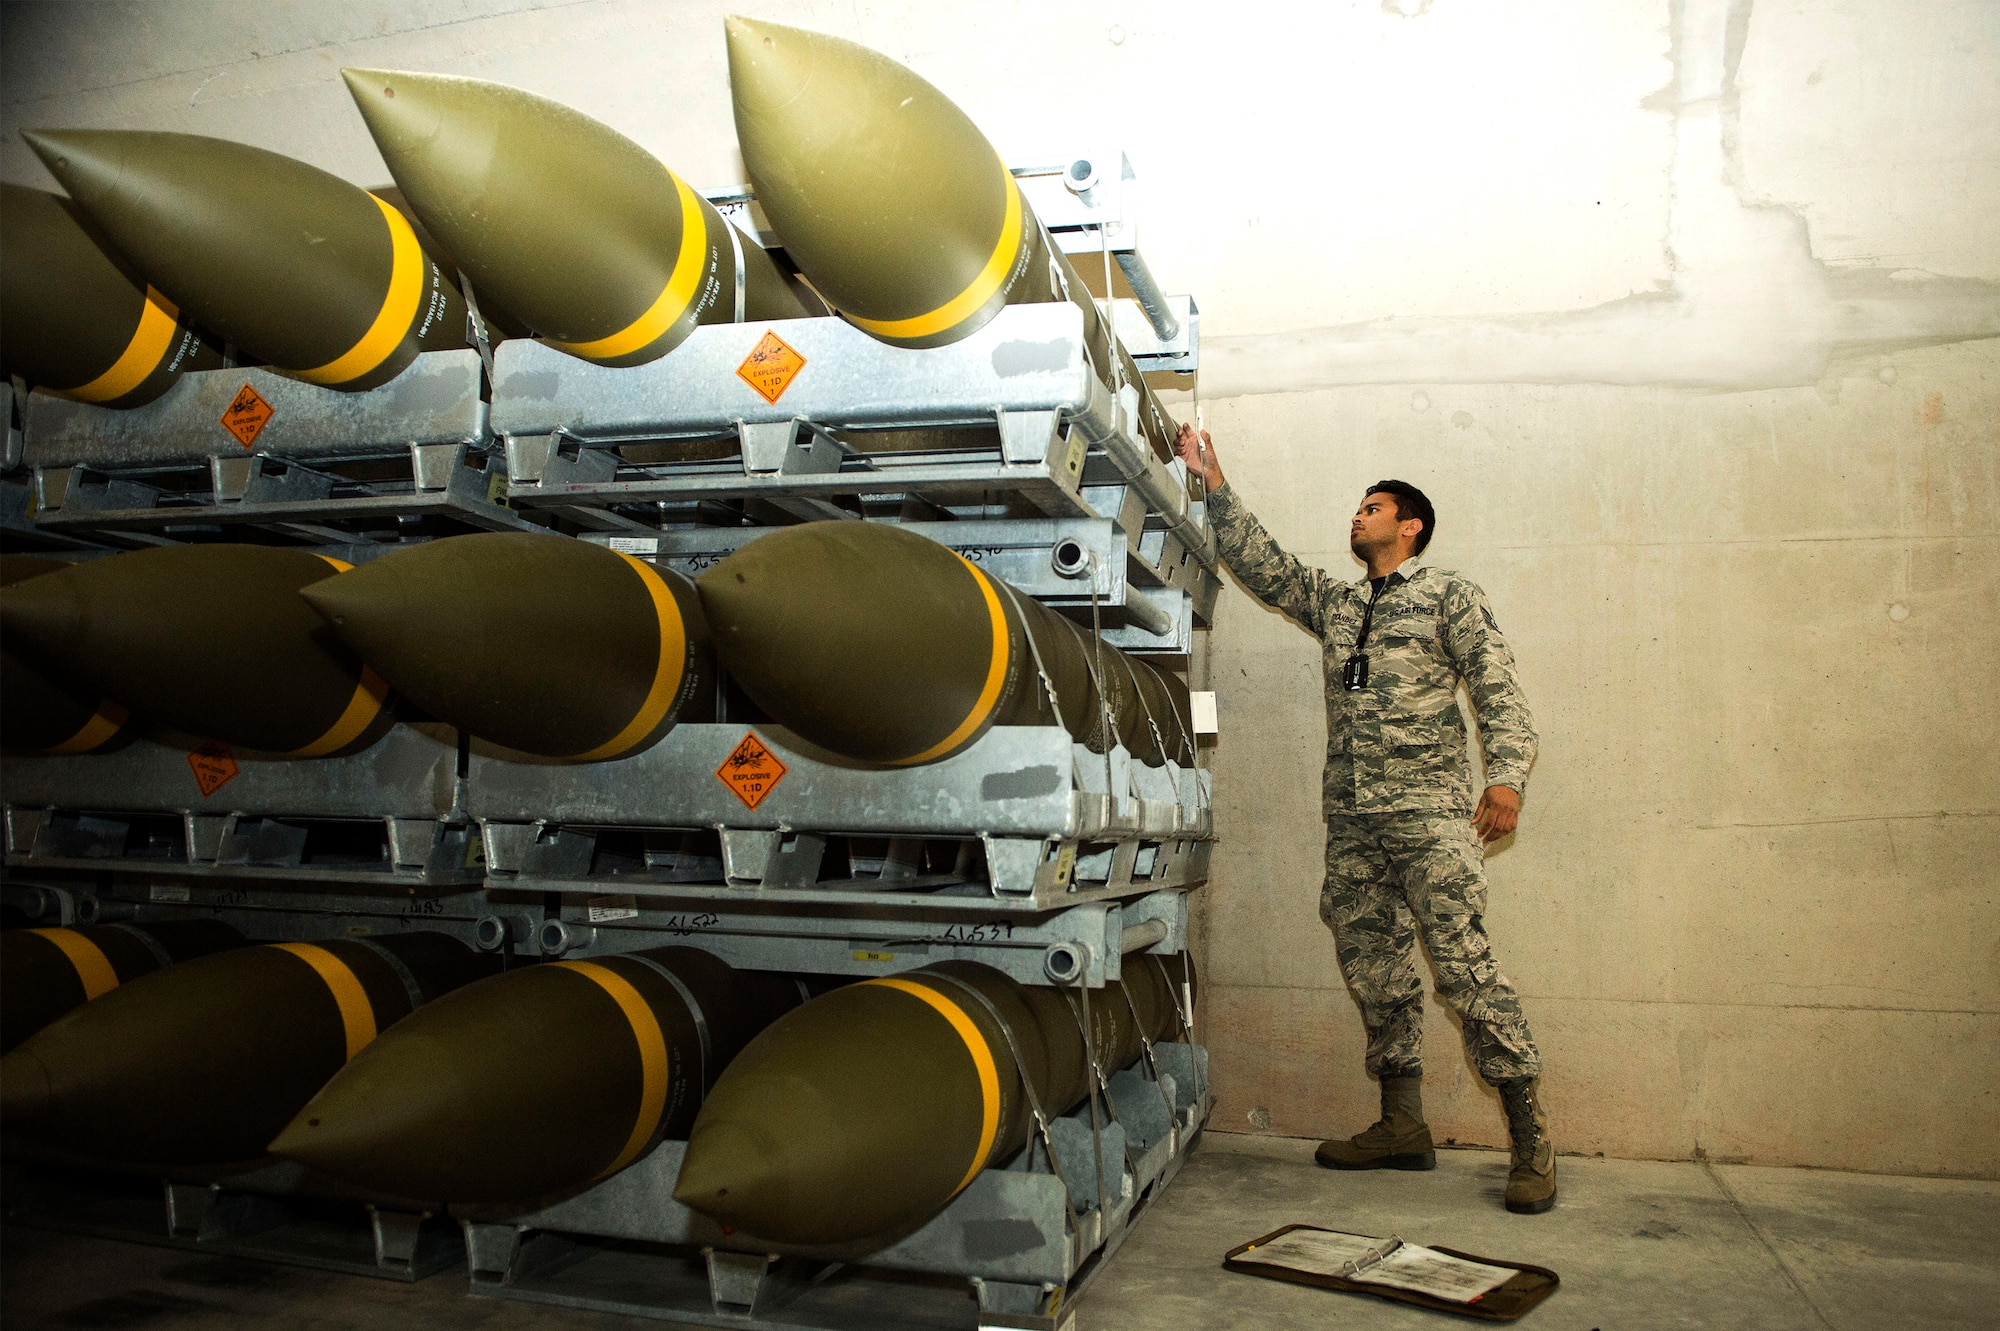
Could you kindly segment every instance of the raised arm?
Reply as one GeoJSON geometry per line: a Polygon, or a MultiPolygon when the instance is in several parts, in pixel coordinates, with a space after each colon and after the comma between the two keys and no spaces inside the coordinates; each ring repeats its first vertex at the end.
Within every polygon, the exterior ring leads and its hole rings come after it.
{"type": "MultiPolygon", "coordinates": [[[[1504,826],[1481,827],[1497,836],[1513,830],[1514,816],[1539,744],[1532,719],[1518,682],[1514,659],[1482,590],[1467,580],[1454,578],[1444,601],[1446,643],[1454,664],[1466,684],[1476,715],[1489,795],[1496,786],[1513,792],[1512,808],[1505,809],[1504,826]]],[[[1480,812],[1484,816],[1491,801],[1482,795],[1480,812]]]]}
{"type": "Polygon", "coordinates": [[[1323,596],[1328,575],[1282,550],[1250,511],[1227,486],[1209,434],[1184,423],[1176,440],[1176,450],[1191,472],[1203,477],[1207,495],[1207,516],[1223,558],[1242,583],[1263,602],[1287,614],[1315,634],[1322,631],[1323,596]]]}

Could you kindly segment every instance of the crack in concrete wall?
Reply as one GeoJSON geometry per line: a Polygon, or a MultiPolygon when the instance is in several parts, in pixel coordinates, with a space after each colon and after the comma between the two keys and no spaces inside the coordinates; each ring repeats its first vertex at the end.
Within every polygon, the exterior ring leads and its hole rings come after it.
{"type": "Polygon", "coordinates": [[[1388,319],[1279,334],[1256,334],[1205,338],[1200,391],[1211,398],[1379,383],[1597,383],[1747,389],[1814,384],[1839,357],[2000,336],[2000,283],[1942,276],[1913,281],[1884,269],[1832,268],[1814,257],[1805,218],[1795,207],[1749,199],[1742,162],[1737,75],[1748,39],[1753,0],[1673,0],[1671,24],[1674,83],[1646,103],[1670,111],[1676,121],[1667,249],[1673,275],[1668,290],[1628,297],[1583,310],[1503,317],[1388,319]]]}

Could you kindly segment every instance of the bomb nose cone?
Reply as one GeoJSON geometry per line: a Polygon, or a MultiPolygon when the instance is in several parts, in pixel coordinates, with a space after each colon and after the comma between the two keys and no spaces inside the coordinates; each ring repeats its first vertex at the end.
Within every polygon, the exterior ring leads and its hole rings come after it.
{"type": "Polygon", "coordinates": [[[1038,227],[996,151],[961,109],[911,70],[866,47],[821,33],[738,19],[728,28],[733,110],[744,162],[761,204],[806,278],[853,323],[882,340],[913,347],[944,345],[973,333],[1010,300],[1052,298],[1038,227]]]}
{"type": "Polygon", "coordinates": [[[324,756],[363,742],[387,722],[383,686],[296,596],[301,587],[333,576],[342,564],[304,551],[248,545],[204,544],[159,547],[74,566],[0,590],[9,630],[18,618],[23,640],[53,668],[138,712],[195,735],[299,757],[324,756]]]}
{"type": "Polygon", "coordinates": [[[19,1134],[39,1135],[50,1117],[53,1101],[51,1082],[47,1068],[30,1051],[16,1050],[0,1058],[0,1133],[10,1136],[19,1134]]]}
{"type": "Polygon", "coordinates": [[[632,139],[572,108],[507,85],[458,76],[352,69],[344,75],[358,107],[408,204],[478,288],[560,350],[603,365],[634,365],[664,356],[703,323],[747,319],[795,318],[807,312],[769,255],[736,235],[713,207],[632,139]]]}
{"type": "Polygon", "coordinates": [[[772,1134],[753,1125],[722,1123],[699,1130],[685,1158],[674,1188],[675,1200],[725,1223],[767,1237],[784,1228],[785,1218],[793,1209],[793,1186],[809,1182],[785,1168],[792,1155],[772,1134]]]}
{"type": "Polygon", "coordinates": [[[457,1053],[422,1035],[397,1032],[378,1040],[316,1094],[268,1146],[270,1154],[294,1160],[324,1174],[397,1195],[440,1200],[469,1200],[451,1187],[451,1176],[466,1164],[458,1148],[479,1117],[481,1100],[453,1065],[457,1053]]]}
{"type": "Polygon", "coordinates": [[[77,130],[21,130],[20,136],[74,197],[81,200],[81,194],[102,192],[114,185],[122,167],[118,138],[112,133],[77,130]]]}
{"type": "Polygon", "coordinates": [[[675,574],[589,543],[543,535],[496,533],[443,539],[412,547],[305,589],[307,602],[390,684],[433,715],[483,739],[542,756],[594,761],[623,756],[653,741],[677,720],[705,718],[712,705],[713,672],[707,630],[693,586],[675,574]]]}
{"type": "Polygon", "coordinates": [[[366,586],[357,594],[351,585],[334,585],[339,579],[327,579],[322,582],[301,587],[298,592],[316,612],[336,627],[344,626],[352,616],[357,623],[366,623],[372,610],[379,612],[380,595],[370,595],[366,586]]]}
{"type": "Polygon", "coordinates": [[[340,72],[372,135],[379,141],[390,137],[402,142],[422,142],[436,137],[442,116],[442,102],[433,89],[443,76],[414,75],[399,71],[344,67],[340,72]]]}
{"type": "Polygon", "coordinates": [[[298,378],[345,391],[361,391],[389,381],[424,351],[465,346],[463,300],[425,254],[411,226],[387,203],[318,167],[245,144],[203,136],[159,131],[68,130],[29,136],[39,156],[118,253],[193,321],[298,378]]]}
{"type": "Polygon", "coordinates": [[[818,744],[858,760],[891,763],[935,760],[971,741],[1010,707],[1008,687],[1023,676],[1019,656],[1010,652],[1004,590],[945,547],[910,533],[870,523],[812,523],[765,535],[706,571],[696,580],[720,656],[750,696],[773,717],[818,744]]]}

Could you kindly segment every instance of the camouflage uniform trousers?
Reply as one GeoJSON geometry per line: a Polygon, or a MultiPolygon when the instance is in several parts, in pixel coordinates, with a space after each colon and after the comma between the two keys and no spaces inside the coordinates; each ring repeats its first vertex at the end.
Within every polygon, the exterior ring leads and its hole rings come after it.
{"type": "Polygon", "coordinates": [[[1415,952],[1419,936],[1431,956],[1439,994],[1458,1016],[1470,1061],[1488,1084],[1540,1073],[1541,1059],[1522,1013],[1518,994],[1494,961],[1483,921],[1485,902],[1484,851],[1465,813],[1425,811],[1364,813],[1330,807],[1327,811],[1327,863],[1320,915],[1334,933],[1342,975],[1361,1009],[1367,1034],[1366,1067],[1371,1075],[1415,1072],[1421,1065],[1423,987],[1415,952]]]}

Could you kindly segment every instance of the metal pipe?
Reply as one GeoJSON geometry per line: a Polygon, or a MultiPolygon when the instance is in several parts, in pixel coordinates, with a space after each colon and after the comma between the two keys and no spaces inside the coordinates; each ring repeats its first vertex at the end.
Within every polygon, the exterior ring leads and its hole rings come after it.
{"type": "Polygon", "coordinates": [[[1155,918],[1127,926],[1122,930],[1120,944],[1121,955],[1127,955],[1156,945],[1168,936],[1169,930],[1167,922],[1161,919],[1155,918]]]}
{"type": "Polygon", "coordinates": [[[1135,250],[1121,250],[1113,252],[1138,302],[1162,343],[1172,342],[1182,331],[1180,322],[1172,312],[1163,293],[1141,254],[1135,250]]]}
{"type": "Polygon", "coordinates": [[[1132,623],[1157,637],[1167,637],[1174,629],[1174,620],[1172,616],[1138,594],[1136,590],[1128,586],[1123,608],[1127,617],[1132,623]]]}

